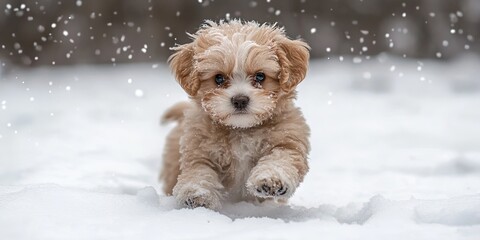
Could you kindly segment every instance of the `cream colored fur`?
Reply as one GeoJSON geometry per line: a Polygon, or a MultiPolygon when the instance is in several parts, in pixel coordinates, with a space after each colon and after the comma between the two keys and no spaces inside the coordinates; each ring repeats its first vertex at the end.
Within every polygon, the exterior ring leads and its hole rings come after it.
{"type": "Polygon", "coordinates": [[[270,199],[284,201],[292,196],[308,171],[307,157],[309,150],[309,129],[300,111],[293,103],[296,94],[295,87],[304,79],[308,65],[309,47],[305,42],[298,40],[291,40],[286,37],[283,29],[269,25],[235,20],[230,22],[207,22],[192,37],[192,42],[175,48],[176,52],[170,57],[170,65],[178,81],[191,98],[191,103],[180,103],[167,110],[164,116],[165,121],[173,120],[179,123],[168,136],[165,148],[161,178],[164,183],[164,193],[174,195],[179,204],[189,207],[197,207],[201,206],[213,209],[220,209],[223,201],[262,201],[270,199]],[[231,98],[240,95],[247,96],[250,100],[245,110],[239,111],[233,107],[231,98]],[[225,82],[219,85],[215,81],[215,77],[218,73],[225,77],[225,82]],[[265,79],[260,82],[254,80],[257,73],[265,73],[265,79]]]}

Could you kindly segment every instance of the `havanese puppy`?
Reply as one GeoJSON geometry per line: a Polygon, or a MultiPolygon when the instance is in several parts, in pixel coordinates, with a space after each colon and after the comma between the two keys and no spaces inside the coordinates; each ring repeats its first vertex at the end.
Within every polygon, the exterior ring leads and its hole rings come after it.
{"type": "Polygon", "coordinates": [[[163,115],[163,121],[177,121],[178,125],[168,135],[164,152],[163,166],[160,177],[164,182],[163,189],[166,194],[173,195],[179,204],[190,208],[203,207],[218,210],[223,201],[247,201],[262,202],[266,199],[284,203],[294,193],[308,171],[307,156],[310,148],[308,139],[310,131],[301,112],[293,103],[296,96],[296,87],[305,77],[308,65],[310,47],[303,41],[289,39],[282,28],[272,25],[234,20],[218,22],[206,21],[195,34],[190,35],[192,42],[174,47],[175,52],[169,59],[170,65],[176,79],[189,96],[192,102],[176,104],[163,115]]]}

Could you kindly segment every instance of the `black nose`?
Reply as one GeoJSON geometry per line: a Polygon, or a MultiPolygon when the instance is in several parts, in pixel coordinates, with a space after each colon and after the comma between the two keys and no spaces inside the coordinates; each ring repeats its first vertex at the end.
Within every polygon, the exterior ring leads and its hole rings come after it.
{"type": "Polygon", "coordinates": [[[247,106],[249,102],[249,97],[244,95],[240,95],[232,97],[231,101],[236,110],[244,110],[247,106]]]}

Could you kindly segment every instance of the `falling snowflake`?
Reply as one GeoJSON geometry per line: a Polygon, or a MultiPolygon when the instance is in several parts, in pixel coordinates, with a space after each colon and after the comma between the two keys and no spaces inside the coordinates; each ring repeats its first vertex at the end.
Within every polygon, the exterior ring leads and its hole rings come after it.
{"type": "Polygon", "coordinates": [[[143,90],[139,89],[136,89],[134,93],[136,97],[140,98],[144,96],[144,94],[143,90]]]}

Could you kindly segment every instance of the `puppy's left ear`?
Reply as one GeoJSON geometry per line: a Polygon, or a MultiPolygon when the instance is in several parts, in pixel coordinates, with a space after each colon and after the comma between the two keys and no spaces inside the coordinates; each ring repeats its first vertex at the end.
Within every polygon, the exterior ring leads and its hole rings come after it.
{"type": "Polygon", "coordinates": [[[308,68],[309,52],[310,48],[308,44],[301,40],[291,40],[286,38],[277,42],[277,51],[276,51],[281,69],[280,71],[279,78],[280,86],[283,91],[288,92],[292,91],[305,77],[308,68]]]}

